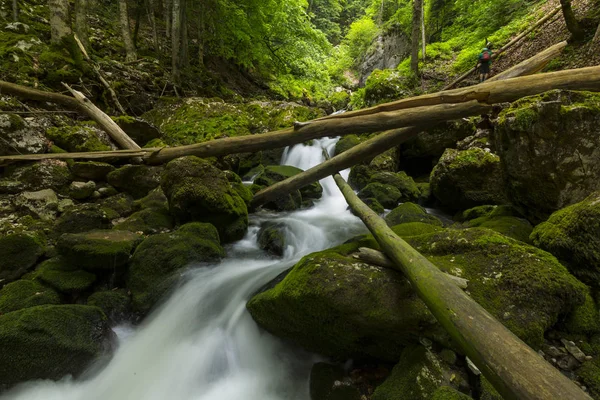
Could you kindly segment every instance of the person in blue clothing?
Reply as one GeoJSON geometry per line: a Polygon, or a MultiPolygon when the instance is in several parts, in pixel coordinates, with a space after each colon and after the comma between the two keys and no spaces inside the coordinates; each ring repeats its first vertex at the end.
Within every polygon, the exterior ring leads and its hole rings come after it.
{"type": "Polygon", "coordinates": [[[479,55],[478,60],[479,75],[480,75],[479,79],[480,83],[485,81],[489,77],[492,57],[491,45],[488,41],[486,47],[484,47],[479,55]]]}

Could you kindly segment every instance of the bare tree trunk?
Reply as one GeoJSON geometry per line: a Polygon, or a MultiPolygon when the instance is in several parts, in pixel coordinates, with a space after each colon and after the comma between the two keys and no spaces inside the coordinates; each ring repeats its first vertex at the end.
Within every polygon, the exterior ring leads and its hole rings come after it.
{"type": "Polygon", "coordinates": [[[584,32],[576,18],[572,9],[571,4],[571,0],[560,0],[561,7],[566,24],[567,28],[571,34],[574,41],[582,41],[584,37],[584,32]]]}
{"type": "Polygon", "coordinates": [[[147,5],[148,9],[148,13],[150,20],[151,26],[152,28],[153,42],[155,49],[156,52],[160,51],[160,42],[159,44],[157,29],[155,12],[156,8],[155,1],[157,0],[148,0],[147,5]]]}
{"type": "Polygon", "coordinates": [[[171,50],[172,56],[172,72],[173,80],[178,84],[180,80],[180,67],[181,63],[180,56],[181,27],[181,0],[172,0],[172,32],[171,36],[172,42],[172,46],[171,50]]]}
{"type": "Polygon", "coordinates": [[[119,0],[120,21],[122,36],[126,52],[126,62],[136,61],[137,57],[136,51],[135,49],[131,35],[129,23],[128,9],[126,0],[119,0]]]}
{"type": "Polygon", "coordinates": [[[88,0],[75,0],[75,31],[77,36],[86,50],[90,50],[89,43],[89,29],[87,17],[88,11],[88,0]]]}
{"type": "Polygon", "coordinates": [[[411,47],[411,69],[415,75],[418,75],[418,66],[419,58],[418,60],[419,44],[421,23],[421,19],[423,0],[413,0],[412,36],[411,38],[412,42],[411,47]]]}
{"type": "Polygon", "coordinates": [[[198,26],[198,60],[200,67],[204,66],[204,36],[205,32],[204,27],[205,20],[204,19],[204,7],[201,3],[200,8],[200,20],[198,26]]]}
{"type": "Polygon", "coordinates": [[[60,44],[64,39],[72,34],[70,19],[70,9],[68,0],[49,0],[48,4],[50,11],[51,41],[54,44],[60,44]]]}
{"type": "Polygon", "coordinates": [[[188,29],[188,20],[186,8],[185,0],[181,0],[182,3],[181,8],[181,22],[182,26],[181,41],[181,66],[186,68],[189,64],[189,52],[188,29]]]}
{"type": "Polygon", "coordinates": [[[13,20],[14,22],[18,22],[19,18],[19,9],[18,0],[13,0],[12,3],[13,20]]]}
{"type": "Polygon", "coordinates": [[[171,25],[172,19],[172,0],[165,0],[165,22],[166,34],[166,38],[169,39],[171,38],[172,24],[171,25]]]}
{"type": "Polygon", "coordinates": [[[422,4],[421,11],[421,26],[422,54],[422,59],[425,60],[426,58],[426,41],[425,20],[425,6],[426,5],[422,4]]]}
{"type": "Polygon", "coordinates": [[[143,12],[144,4],[144,0],[137,0],[136,9],[135,25],[134,26],[133,40],[134,48],[138,49],[137,48],[137,43],[139,31],[141,23],[141,19],[143,12]]]}

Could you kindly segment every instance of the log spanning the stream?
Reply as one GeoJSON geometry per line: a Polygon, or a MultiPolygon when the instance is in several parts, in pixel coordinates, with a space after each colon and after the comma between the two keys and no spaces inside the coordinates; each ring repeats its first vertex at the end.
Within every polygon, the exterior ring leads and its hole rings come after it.
{"type": "Polygon", "coordinates": [[[534,400],[560,399],[579,400],[592,399],[573,382],[548,363],[539,355],[493,317],[426,258],[395,234],[379,216],[363,203],[340,175],[336,174],[334,178],[346,200],[356,215],[360,217],[376,239],[383,251],[393,262],[396,269],[403,273],[432,313],[463,351],[475,364],[505,399],[534,400]]]}
{"type": "MultiPolygon", "coordinates": [[[[290,128],[279,131],[255,135],[219,139],[187,146],[157,149],[140,149],[144,161],[149,164],[161,164],[182,156],[194,155],[200,157],[209,157],[279,148],[296,144],[321,137],[344,135],[352,133],[368,133],[419,125],[424,125],[484,113],[493,103],[511,102],[523,97],[542,93],[554,89],[581,90],[600,91],[600,66],[590,67],[521,77],[500,81],[485,82],[476,86],[429,94],[385,104],[375,107],[299,124],[296,128],[290,128]],[[460,103],[466,103],[465,107],[472,107],[469,115],[462,114],[463,109],[460,103]]],[[[0,81],[0,92],[6,93],[42,101],[52,101],[57,99],[60,104],[70,103],[76,111],[82,109],[75,99],[66,96],[44,92],[0,81]]],[[[50,156],[46,154],[28,155],[0,156],[0,162],[14,161],[37,160],[49,158],[63,159],[88,158],[71,152],[50,156]]],[[[104,153],[105,158],[129,156],[117,151],[104,153]]]]}

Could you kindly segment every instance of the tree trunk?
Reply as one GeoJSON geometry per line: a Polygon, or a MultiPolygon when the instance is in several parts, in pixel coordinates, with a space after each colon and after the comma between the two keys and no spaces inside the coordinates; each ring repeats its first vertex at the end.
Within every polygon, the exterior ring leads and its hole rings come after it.
{"type": "Polygon", "coordinates": [[[172,0],[172,32],[171,36],[172,42],[172,46],[171,50],[172,56],[172,75],[173,79],[176,83],[180,83],[180,67],[181,63],[180,56],[181,28],[181,0],[172,0]]]}
{"type": "Polygon", "coordinates": [[[89,29],[87,17],[88,13],[88,0],[75,0],[75,32],[77,36],[86,50],[89,51],[89,29]]]}
{"type": "Polygon", "coordinates": [[[137,56],[136,52],[131,35],[129,22],[129,18],[127,4],[126,0],[119,0],[119,14],[122,36],[126,52],[126,62],[131,62],[136,60],[137,56]]]}
{"type": "Polygon", "coordinates": [[[181,66],[184,68],[189,65],[189,52],[188,29],[188,22],[186,4],[185,0],[180,0],[182,1],[181,14],[182,33],[181,34],[181,57],[180,55],[181,62],[181,66]]]}
{"type": "Polygon", "coordinates": [[[421,16],[422,12],[423,0],[413,0],[412,32],[411,39],[412,42],[411,47],[411,69],[414,74],[418,77],[418,59],[419,45],[421,22],[421,16]]]}
{"type": "Polygon", "coordinates": [[[422,0],[423,2],[421,9],[421,31],[422,51],[422,59],[425,60],[426,58],[426,39],[425,18],[425,7],[424,0],[422,0]]]}
{"type": "Polygon", "coordinates": [[[50,12],[51,42],[54,44],[61,44],[64,39],[72,35],[70,16],[69,0],[49,0],[48,4],[50,12]]]}
{"type": "Polygon", "coordinates": [[[165,0],[165,22],[166,38],[169,39],[171,38],[172,26],[171,21],[172,23],[172,0],[165,0]]]}
{"type": "Polygon", "coordinates": [[[571,0],[560,0],[561,7],[567,28],[571,34],[574,41],[578,42],[584,40],[584,32],[576,18],[572,9],[571,0]]]}
{"type": "Polygon", "coordinates": [[[334,178],[343,195],[355,214],[359,216],[376,239],[383,251],[394,263],[397,269],[405,275],[418,295],[460,348],[475,364],[503,397],[507,399],[532,400],[563,399],[580,400],[590,400],[589,396],[582,391],[576,384],[547,362],[538,354],[517,337],[470,297],[426,258],[395,234],[379,216],[362,202],[340,175],[336,174],[334,178]]]}
{"type": "Polygon", "coordinates": [[[156,53],[160,51],[160,43],[158,39],[158,35],[157,28],[155,10],[156,12],[156,6],[155,4],[156,0],[148,0],[147,6],[148,8],[148,14],[149,16],[152,29],[153,42],[156,53]]]}
{"type": "Polygon", "coordinates": [[[144,0],[138,0],[136,6],[136,15],[133,36],[133,42],[134,48],[138,49],[137,43],[138,37],[144,6],[144,0]]]}
{"type": "Polygon", "coordinates": [[[13,0],[12,3],[13,22],[18,22],[19,18],[19,9],[18,0],[13,0]]]}
{"type": "Polygon", "coordinates": [[[540,71],[552,60],[560,55],[567,45],[567,41],[563,41],[537,54],[533,57],[524,61],[501,73],[487,80],[488,82],[508,79],[520,76],[525,76],[534,74],[540,71]]]}

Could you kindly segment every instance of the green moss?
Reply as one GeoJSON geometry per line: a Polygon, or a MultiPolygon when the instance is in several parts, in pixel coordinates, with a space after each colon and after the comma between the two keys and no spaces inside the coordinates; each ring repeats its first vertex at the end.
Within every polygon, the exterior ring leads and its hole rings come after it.
{"type": "Polygon", "coordinates": [[[460,392],[453,388],[449,386],[442,386],[436,390],[430,400],[473,400],[470,396],[460,392]]]}
{"type": "Polygon", "coordinates": [[[62,127],[52,127],[47,129],[46,134],[48,138],[61,148],[73,152],[82,152],[105,151],[111,150],[110,146],[102,142],[99,138],[95,129],[89,126],[64,126],[62,127]]]}
{"type": "Polygon", "coordinates": [[[111,218],[115,212],[112,209],[104,208],[97,204],[82,204],[74,207],[63,213],[60,218],[56,221],[53,234],[58,235],[65,233],[80,233],[98,229],[109,229],[111,226],[111,218]]]}
{"type": "Polygon", "coordinates": [[[408,202],[410,203],[404,203],[394,209],[388,214],[386,215],[385,220],[389,227],[405,223],[414,222],[422,222],[437,226],[443,226],[442,222],[434,216],[427,214],[424,208],[416,204],[408,202]]]}
{"type": "Polygon", "coordinates": [[[134,233],[126,231],[118,231],[98,230],[83,233],[73,234],[64,234],[60,237],[57,245],[59,253],[65,257],[67,263],[81,267],[92,271],[99,270],[114,270],[115,268],[122,267],[128,262],[132,251],[136,248],[142,238],[134,233]]]}
{"type": "Polygon", "coordinates": [[[0,279],[4,282],[9,282],[17,279],[27,272],[27,270],[34,266],[38,259],[44,252],[45,248],[45,244],[39,236],[29,233],[17,233],[0,237],[0,260],[2,260],[0,266],[0,279]]]}
{"type": "Polygon", "coordinates": [[[380,215],[384,213],[385,211],[384,207],[379,202],[377,199],[373,198],[369,198],[361,200],[370,208],[378,214],[380,215]]]}
{"type": "Polygon", "coordinates": [[[167,209],[144,209],[133,214],[126,219],[126,220],[119,223],[114,226],[114,230],[125,230],[133,232],[141,232],[144,234],[152,234],[164,231],[170,231],[174,226],[172,218],[167,209]]]}
{"type": "Polygon", "coordinates": [[[102,181],[106,179],[107,175],[111,172],[115,170],[115,167],[107,163],[91,161],[85,162],[74,162],[70,167],[71,171],[74,176],[84,179],[96,181],[102,181]]]}
{"type": "Polygon", "coordinates": [[[365,84],[364,100],[368,106],[396,100],[417,94],[416,87],[417,80],[412,76],[407,76],[403,75],[397,71],[389,69],[380,70],[376,69],[369,76],[365,84]]]}
{"type": "Polygon", "coordinates": [[[36,269],[35,274],[36,278],[60,292],[68,294],[81,292],[91,287],[96,280],[96,276],[89,272],[78,269],[77,265],[69,265],[65,260],[60,257],[56,257],[49,260],[45,261],[36,269]]]}
{"type": "Polygon", "coordinates": [[[108,183],[116,188],[125,192],[137,199],[147,196],[149,192],[159,186],[160,180],[161,169],[162,168],[142,165],[127,165],[109,173],[107,177],[108,183]]]}
{"type": "Polygon", "coordinates": [[[178,279],[178,272],[191,263],[210,262],[216,261],[224,256],[224,251],[218,241],[219,236],[215,227],[205,223],[191,223],[182,226],[179,230],[172,233],[160,234],[148,237],[136,250],[132,259],[127,280],[132,296],[132,302],[134,310],[145,313],[149,311],[152,307],[169,289],[178,279]]]}
{"type": "Polygon", "coordinates": [[[346,135],[339,139],[340,140],[336,143],[335,150],[335,155],[339,155],[352,148],[364,141],[362,138],[354,134],[349,134],[351,135],[346,135]]]}
{"type": "Polygon", "coordinates": [[[16,311],[0,316],[0,346],[3,350],[0,354],[0,374],[3,378],[3,383],[9,385],[34,379],[59,379],[68,374],[78,375],[83,371],[87,364],[100,355],[103,349],[102,339],[108,328],[106,317],[99,308],[79,305],[42,305],[16,311]]]}
{"type": "Polygon", "coordinates": [[[398,205],[398,203],[403,196],[399,189],[393,186],[379,183],[370,183],[359,191],[358,195],[361,199],[372,198],[377,199],[382,206],[389,209],[393,208],[398,205]]]}
{"type": "Polygon", "coordinates": [[[411,222],[407,223],[403,223],[392,227],[392,230],[399,236],[403,238],[433,233],[442,231],[444,229],[439,226],[430,223],[418,222],[411,222]]]}
{"type": "Polygon", "coordinates": [[[126,289],[120,289],[116,290],[109,290],[97,292],[88,297],[87,305],[100,308],[109,318],[113,323],[117,323],[123,320],[130,313],[131,305],[131,301],[126,289]]]}
{"type": "Polygon", "coordinates": [[[134,201],[133,206],[135,210],[152,209],[168,209],[168,201],[161,188],[160,187],[151,191],[147,196],[140,199],[134,201]]]}
{"type": "Polygon", "coordinates": [[[481,385],[482,389],[481,400],[504,400],[504,399],[496,390],[493,386],[486,378],[482,376],[481,379],[481,385]]]}
{"type": "Polygon", "coordinates": [[[411,201],[416,201],[420,196],[420,191],[414,180],[403,171],[397,173],[387,172],[379,172],[375,173],[371,176],[370,183],[380,183],[393,186],[399,190],[402,195],[400,201],[404,202],[411,201]]]}
{"type": "Polygon", "coordinates": [[[161,148],[168,147],[168,146],[163,140],[159,138],[156,138],[151,140],[142,147],[145,148],[161,148]]]}
{"type": "Polygon", "coordinates": [[[281,224],[271,225],[263,226],[260,230],[258,234],[258,244],[260,248],[266,251],[271,254],[278,256],[283,256],[286,245],[285,236],[285,226],[281,224]]]}
{"type": "Polygon", "coordinates": [[[493,205],[483,205],[481,206],[477,206],[464,211],[457,215],[456,219],[461,222],[465,221],[469,221],[480,217],[484,217],[489,216],[491,212],[497,207],[493,205]]]}
{"type": "Polygon", "coordinates": [[[61,300],[59,295],[52,289],[36,281],[28,280],[18,280],[4,286],[0,291],[0,315],[25,308],[48,304],[60,304],[61,300]]]}
{"type": "Polygon", "coordinates": [[[563,323],[566,330],[571,333],[578,334],[585,334],[590,335],[600,333],[600,314],[593,298],[588,290],[586,294],[585,301],[582,305],[576,306],[563,323]]]}
{"type": "Polygon", "coordinates": [[[354,190],[360,190],[364,188],[370,181],[372,176],[375,172],[370,166],[364,165],[359,164],[352,167],[349,175],[348,182],[354,190]]]}
{"type": "Polygon", "coordinates": [[[482,227],[490,229],[526,243],[531,243],[529,238],[533,229],[532,225],[527,220],[520,218],[509,216],[501,216],[497,217],[491,216],[495,212],[491,212],[490,216],[486,216],[473,219],[468,222],[466,226],[473,227],[482,227]]]}
{"type": "Polygon", "coordinates": [[[595,398],[600,397],[600,367],[598,367],[597,362],[585,362],[580,368],[576,370],[576,374],[582,382],[588,389],[589,393],[595,398]]]}

